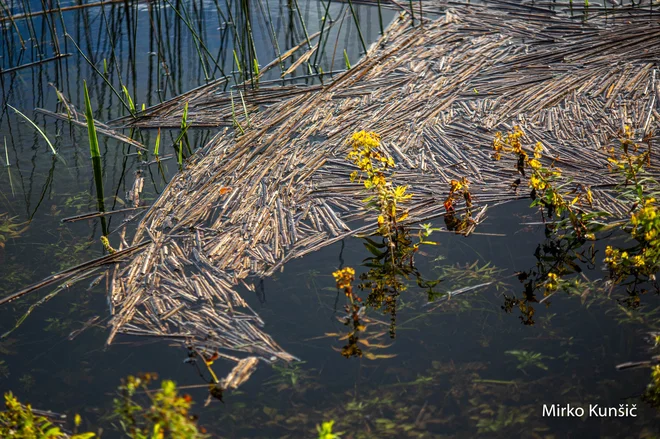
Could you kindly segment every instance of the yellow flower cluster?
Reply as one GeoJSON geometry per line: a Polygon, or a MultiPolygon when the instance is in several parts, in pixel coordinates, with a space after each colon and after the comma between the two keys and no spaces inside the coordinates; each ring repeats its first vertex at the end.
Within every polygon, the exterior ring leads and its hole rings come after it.
{"type": "Polygon", "coordinates": [[[500,160],[502,152],[512,152],[526,156],[528,155],[523,151],[521,139],[525,134],[519,126],[515,126],[512,132],[509,132],[505,137],[501,132],[497,132],[493,143],[494,155],[495,160],[500,160]]]}
{"type": "Polygon", "coordinates": [[[631,256],[627,251],[622,251],[618,249],[615,249],[611,246],[607,246],[605,252],[605,256],[604,262],[612,271],[621,272],[627,267],[642,268],[646,265],[646,251],[644,250],[639,254],[631,256]]]}
{"type": "Polygon", "coordinates": [[[378,218],[379,232],[384,236],[389,236],[392,226],[406,218],[405,212],[400,218],[397,218],[397,210],[398,204],[411,198],[412,194],[407,193],[407,186],[394,186],[386,180],[385,172],[396,166],[393,158],[388,156],[380,150],[380,136],[374,132],[360,131],[353,134],[350,140],[351,150],[348,154],[347,158],[359,167],[359,171],[354,171],[351,175],[351,181],[355,181],[365,175],[364,187],[375,192],[376,204],[380,214],[378,218]]]}
{"type": "MultiPolygon", "coordinates": [[[[378,148],[380,147],[380,136],[376,133],[362,130],[352,135],[350,142],[352,149],[349,153],[347,158],[355,164],[362,172],[366,174],[367,178],[364,182],[365,187],[369,189],[385,184],[384,171],[395,166],[394,160],[381,153],[378,148]]],[[[351,181],[356,181],[359,177],[359,171],[354,171],[351,175],[351,181]]]]}
{"type": "Polygon", "coordinates": [[[659,233],[660,225],[660,215],[654,198],[650,198],[645,201],[644,206],[636,212],[631,215],[631,222],[634,227],[632,233],[633,237],[644,241],[649,246],[653,248],[660,248],[660,237],[659,233]]]}
{"type": "Polygon", "coordinates": [[[355,278],[355,271],[352,267],[347,267],[333,272],[333,276],[336,281],[337,287],[341,289],[345,289],[350,287],[355,278]]]}

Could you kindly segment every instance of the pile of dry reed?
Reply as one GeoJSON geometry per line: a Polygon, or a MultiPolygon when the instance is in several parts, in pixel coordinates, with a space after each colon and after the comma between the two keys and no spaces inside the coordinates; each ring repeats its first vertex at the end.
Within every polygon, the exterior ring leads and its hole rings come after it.
{"type": "MultiPolygon", "coordinates": [[[[381,134],[384,148],[397,161],[396,184],[408,184],[415,195],[410,204],[410,222],[440,217],[451,179],[468,177],[475,202],[483,207],[527,196],[527,192],[510,188],[516,174],[514,159],[492,160],[493,133],[520,125],[527,134],[526,143],[543,142],[546,165],[555,160],[567,176],[594,189],[595,207],[619,216],[625,213],[609,191],[615,180],[608,172],[606,147],[616,144],[617,133],[625,123],[635,128],[636,136],[656,145],[660,126],[660,91],[658,69],[660,29],[656,15],[631,13],[625,20],[576,22],[565,16],[512,7],[499,10],[472,7],[448,11],[441,18],[413,28],[406,16],[394,22],[358,65],[337,77],[331,84],[281,99],[251,117],[249,130],[238,138],[226,128],[190,160],[153,205],[139,225],[131,245],[150,240],[129,262],[117,263],[111,281],[112,329],[108,343],[119,333],[175,338],[195,346],[227,353],[226,358],[238,360],[234,353],[246,353],[264,359],[293,359],[259,327],[264,323],[237,292],[237,285],[254,290],[248,279],[268,277],[289,261],[355,233],[373,229],[374,215],[363,207],[364,190],[360,183],[349,183],[346,139],[361,128],[381,134]]],[[[196,92],[187,97],[192,115],[204,103],[227,109],[227,99],[196,92]]],[[[165,120],[177,108],[167,105],[149,113],[150,127],[165,120]]],[[[660,156],[654,146],[651,161],[655,173],[660,156]]],[[[277,91],[254,92],[260,100],[277,91]]]]}

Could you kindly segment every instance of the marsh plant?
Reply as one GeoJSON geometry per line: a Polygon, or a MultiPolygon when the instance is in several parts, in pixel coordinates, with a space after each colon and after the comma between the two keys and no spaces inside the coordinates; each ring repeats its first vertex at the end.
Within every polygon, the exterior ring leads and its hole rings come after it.
{"type": "MultiPolygon", "coordinates": [[[[532,303],[537,302],[536,292],[542,289],[544,298],[539,302],[545,302],[548,297],[560,290],[570,292],[589,291],[594,289],[587,278],[574,276],[582,272],[581,263],[590,268],[596,268],[596,252],[593,244],[585,246],[589,241],[595,241],[597,233],[619,229],[636,243],[625,248],[617,248],[611,245],[606,246],[604,263],[614,284],[626,282],[632,277],[629,302],[634,305],[637,299],[636,286],[650,280],[657,287],[655,274],[660,268],[660,216],[657,205],[657,182],[644,171],[650,160],[650,148],[645,150],[634,140],[635,133],[629,126],[625,125],[617,134],[615,145],[608,150],[610,170],[621,180],[616,189],[618,201],[629,209],[629,217],[618,221],[602,222],[609,214],[594,209],[593,195],[590,187],[577,184],[563,178],[561,170],[552,162],[544,166],[544,147],[539,141],[531,148],[523,146],[524,133],[518,125],[508,134],[496,133],[493,143],[494,157],[498,161],[504,153],[511,153],[516,159],[516,168],[521,177],[527,178],[533,207],[540,207],[549,240],[537,249],[537,268],[518,275],[525,288],[522,298],[505,296],[504,310],[510,312],[515,306],[520,309],[522,322],[529,325],[534,324],[534,308],[532,303]]],[[[522,182],[520,177],[513,185],[517,187],[522,182]]]]}
{"type": "Polygon", "coordinates": [[[203,429],[197,426],[196,419],[190,412],[192,404],[192,399],[188,394],[180,395],[175,383],[169,380],[163,380],[158,390],[152,390],[148,387],[157,377],[153,374],[144,374],[140,376],[130,376],[123,380],[118,390],[118,395],[114,400],[114,413],[120,429],[132,439],[149,439],[182,438],[196,439],[207,437],[203,429]]]}
{"type": "MultiPolygon", "coordinates": [[[[515,126],[513,130],[505,135],[500,132],[496,133],[493,143],[494,157],[498,161],[503,153],[512,153],[516,159],[516,168],[519,174],[523,177],[529,176],[528,183],[532,200],[531,207],[539,207],[544,221],[548,219],[557,218],[556,223],[551,227],[555,230],[567,230],[579,239],[594,239],[594,233],[595,219],[605,215],[602,211],[588,213],[586,208],[593,207],[593,195],[590,187],[572,184],[571,180],[566,181],[562,179],[562,171],[552,162],[547,167],[542,164],[544,147],[541,142],[536,142],[532,151],[526,151],[523,145],[524,132],[519,126],[515,126]]],[[[520,178],[513,185],[520,185],[520,178]]]]}
{"type": "Polygon", "coordinates": [[[340,439],[343,433],[339,433],[333,432],[334,421],[328,421],[321,424],[322,425],[317,425],[318,439],[340,439]]]}
{"type": "Polygon", "coordinates": [[[614,282],[623,282],[632,276],[634,285],[649,280],[654,282],[657,290],[656,274],[660,269],[660,211],[658,207],[658,182],[646,174],[645,168],[650,162],[650,149],[642,151],[640,145],[634,141],[634,131],[627,124],[618,134],[618,148],[611,147],[608,158],[610,169],[617,174],[622,181],[617,188],[620,200],[629,207],[630,215],[621,225],[622,230],[632,238],[634,244],[622,249],[607,246],[604,261],[614,282]]]}
{"type": "Polygon", "coordinates": [[[446,212],[444,216],[445,224],[448,230],[454,231],[457,233],[463,233],[467,235],[470,226],[475,224],[472,214],[472,206],[473,208],[472,196],[469,190],[469,183],[467,178],[463,177],[458,180],[451,180],[449,193],[444,203],[446,212]],[[465,204],[465,209],[462,215],[457,216],[455,206],[462,199],[465,204]]]}
{"type": "MultiPolygon", "coordinates": [[[[413,195],[407,186],[396,185],[392,182],[393,170],[396,164],[393,158],[387,155],[381,145],[380,136],[372,132],[361,131],[356,133],[349,139],[350,149],[347,159],[359,168],[350,175],[351,182],[361,181],[369,195],[364,201],[368,208],[376,212],[378,227],[376,233],[379,238],[364,237],[364,245],[371,255],[363,263],[369,270],[360,276],[359,289],[368,293],[364,304],[390,315],[390,336],[394,338],[396,330],[396,315],[397,301],[400,294],[407,289],[407,281],[414,278],[419,286],[429,290],[429,294],[433,294],[433,287],[440,281],[425,281],[415,266],[414,257],[421,244],[436,244],[428,239],[434,229],[429,224],[422,227],[415,238],[408,227],[403,224],[409,214],[408,210],[403,208],[413,195]]],[[[360,330],[359,317],[364,311],[362,300],[353,291],[352,283],[355,273],[352,268],[346,268],[334,273],[338,288],[344,291],[350,303],[349,310],[352,320],[353,329],[349,344],[360,330]]],[[[356,350],[342,353],[349,356],[362,354],[356,347],[356,350]]]]}
{"type": "Polygon", "coordinates": [[[6,213],[0,213],[0,253],[5,247],[7,242],[11,239],[15,239],[21,236],[28,228],[28,224],[18,222],[16,217],[11,217],[6,213]]]}
{"type": "MultiPolygon", "coordinates": [[[[151,389],[150,384],[158,377],[153,374],[144,374],[140,376],[130,376],[123,380],[118,389],[118,394],[114,401],[113,419],[117,422],[116,428],[123,433],[122,437],[133,439],[160,439],[171,438],[202,439],[208,437],[202,428],[197,426],[196,418],[190,413],[192,399],[188,394],[180,395],[175,383],[169,380],[163,380],[159,389],[151,389]]],[[[73,432],[66,431],[59,422],[55,424],[53,420],[36,413],[29,404],[21,404],[10,391],[4,394],[5,404],[5,411],[0,411],[0,437],[22,439],[90,439],[98,436],[93,432],[77,432],[83,420],[77,413],[74,418],[73,432]]]]}
{"type": "MultiPolygon", "coordinates": [[[[11,392],[4,393],[5,410],[0,412],[0,437],[4,438],[27,439],[90,439],[96,437],[96,434],[91,432],[81,433],[68,433],[61,426],[54,424],[53,420],[41,415],[35,414],[30,404],[22,404],[18,400],[11,392]]],[[[75,427],[76,431],[81,423],[80,415],[76,415],[74,419],[75,427]]]]}

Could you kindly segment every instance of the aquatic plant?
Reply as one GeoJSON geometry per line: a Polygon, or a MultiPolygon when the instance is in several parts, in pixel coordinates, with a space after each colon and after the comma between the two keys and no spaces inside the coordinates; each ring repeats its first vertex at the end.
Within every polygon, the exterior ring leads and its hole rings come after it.
{"type": "Polygon", "coordinates": [[[642,396],[642,399],[649,404],[658,409],[660,409],[660,364],[657,364],[652,367],[651,380],[642,396]]]}
{"type": "MultiPolygon", "coordinates": [[[[561,230],[570,223],[570,232],[574,233],[578,239],[594,239],[593,220],[605,214],[601,212],[586,213],[584,206],[593,206],[593,196],[590,188],[583,185],[577,185],[570,191],[565,190],[572,180],[562,181],[562,171],[552,163],[549,168],[540,163],[543,156],[543,146],[540,141],[534,145],[532,158],[523,146],[522,139],[525,134],[519,126],[515,126],[512,131],[504,135],[500,132],[496,133],[493,142],[494,158],[499,161],[503,152],[513,153],[516,158],[516,169],[525,178],[526,170],[530,172],[528,185],[531,189],[532,207],[540,207],[543,219],[557,217],[558,221],[551,227],[555,230],[561,230]]],[[[520,183],[520,178],[513,183],[516,188],[520,183]]]]}
{"type": "Polygon", "coordinates": [[[6,242],[10,239],[14,239],[19,237],[28,229],[29,225],[28,223],[22,223],[16,222],[16,217],[11,217],[6,213],[0,213],[0,251],[5,248],[6,242]]]}
{"type": "Polygon", "coordinates": [[[546,356],[539,353],[522,350],[511,350],[504,353],[514,356],[518,362],[516,368],[520,370],[526,374],[526,370],[533,367],[541,369],[547,371],[548,367],[541,361],[544,359],[553,359],[553,357],[546,356]]]}
{"type": "Polygon", "coordinates": [[[118,389],[119,394],[114,400],[114,414],[122,431],[133,439],[147,439],[180,438],[194,439],[207,437],[202,428],[198,427],[196,422],[189,412],[192,405],[192,398],[188,395],[180,395],[174,382],[169,380],[163,380],[159,389],[155,391],[149,390],[149,384],[158,377],[153,374],[144,374],[140,376],[130,376],[123,380],[118,389]],[[135,399],[137,394],[146,395],[145,402],[140,402],[135,399]]]}
{"type": "Polygon", "coordinates": [[[347,316],[344,322],[345,325],[350,325],[351,329],[345,338],[347,339],[347,344],[342,348],[341,352],[342,356],[349,358],[354,356],[358,357],[362,357],[362,350],[358,345],[359,337],[358,333],[366,328],[362,323],[360,319],[365,310],[361,298],[353,292],[353,286],[352,284],[355,279],[355,271],[352,267],[347,267],[333,272],[333,276],[336,282],[337,288],[343,291],[349,302],[346,306],[347,316]]]}
{"type": "MultiPolygon", "coordinates": [[[[83,81],[83,85],[85,105],[85,116],[87,124],[89,145],[95,186],[96,190],[97,206],[99,212],[105,212],[104,190],[103,183],[103,171],[99,143],[94,120],[92,108],[86,81],[83,81]]],[[[101,222],[103,235],[107,235],[108,233],[105,217],[101,217],[101,222]]]]}
{"type": "Polygon", "coordinates": [[[536,266],[528,270],[519,272],[517,278],[523,285],[523,291],[521,297],[505,294],[502,309],[509,314],[517,307],[520,311],[520,318],[522,323],[526,325],[535,325],[534,315],[535,311],[533,303],[544,303],[549,304],[548,299],[559,291],[564,291],[569,294],[581,295],[594,288],[588,279],[581,277],[573,276],[583,271],[581,265],[592,268],[596,266],[596,250],[594,244],[585,247],[582,241],[570,235],[563,235],[557,236],[550,234],[546,241],[538,245],[534,254],[536,261],[536,266]],[[542,292],[543,298],[539,300],[536,292],[542,292]]]}
{"type": "MultiPolygon", "coordinates": [[[[69,434],[64,431],[45,416],[35,414],[30,404],[22,405],[11,392],[4,393],[5,411],[0,411],[0,437],[6,438],[25,439],[89,439],[95,437],[95,433],[90,432],[69,434]]],[[[80,416],[76,414],[75,418],[76,430],[81,422],[80,416]]]]}
{"type": "Polygon", "coordinates": [[[10,374],[8,366],[6,366],[6,362],[4,360],[0,360],[0,376],[4,378],[7,378],[9,375],[10,374]]]}
{"type": "Polygon", "coordinates": [[[469,226],[474,224],[474,220],[472,217],[472,197],[469,188],[469,183],[467,178],[463,177],[458,180],[451,180],[449,193],[444,203],[446,212],[444,216],[445,224],[448,230],[467,234],[469,226]],[[464,199],[466,208],[462,216],[456,217],[454,207],[459,199],[464,199]]]}
{"type": "Polygon", "coordinates": [[[656,282],[655,275],[660,269],[660,210],[657,202],[658,190],[658,182],[649,176],[645,175],[645,167],[650,161],[650,150],[639,152],[640,147],[634,140],[634,131],[626,124],[623,129],[618,133],[619,151],[611,147],[608,159],[611,169],[618,174],[624,180],[617,188],[620,200],[630,206],[630,216],[620,227],[636,241],[636,244],[624,249],[615,248],[611,245],[606,248],[604,262],[610,273],[611,278],[618,283],[633,275],[635,284],[646,279],[656,282]]]}
{"type": "Polygon", "coordinates": [[[296,361],[296,362],[284,365],[272,364],[272,369],[275,375],[263,384],[274,387],[279,392],[287,390],[291,390],[297,393],[303,393],[317,386],[312,381],[312,375],[313,369],[303,367],[306,361],[296,361]]]}
{"type": "MultiPolygon", "coordinates": [[[[413,194],[408,191],[408,186],[394,185],[390,180],[392,170],[396,165],[394,159],[386,154],[381,147],[380,136],[373,132],[361,131],[352,135],[349,141],[351,148],[346,158],[359,168],[350,175],[351,182],[362,181],[366,190],[371,194],[364,201],[367,207],[377,212],[378,234],[382,239],[381,243],[368,237],[363,237],[365,247],[372,255],[363,263],[370,269],[361,275],[359,289],[368,292],[365,303],[375,309],[382,309],[385,314],[389,314],[391,319],[390,336],[395,337],[397,299],[401,292],[407,289],[407,280],[414,278],[418,286],[429,290],[429,297],[434,293],[433,288],[440,280],[426,281],[415,267],[414,256],[421,244],[436,244],[427,239],[435,229],[428,224],[423,225],[417,235],[417,242],[413,242],[413,235],[402,223],[409,215],[408,210],[402,209],[402,205],[412,198],[413,194]]],[[[351,302],[351,314],[354,318],[354,330],[349,338],[349,350],[342,353],[361,356],[361,352],[357,346],[358,316],[363,310],[353,295],[352,286],[349,285],[350,291],[346,291],[345,282],[347,273],[334,272],[338,287],[345,290],[351,302]]]]}
{"type": "Polygon", "coordinates": [[[35,128],[40,135],[47,143],[53,155],[62,158],[58,154],[55,148],[42,129],[33,121],[28,117],[17,109],[12,106],[8,104],[6,105],[13,110],[25,120],[33,127],[35,128]]]}
{"type": "Polygon", "coordinates": [[[340,439],[343,433],[334,433],[333,430],[334,420],[324,422],[320,425],[317,425],[318,439],[340,439]]]}
{"type": "Polygon", "coordinates": [[[501,405],[495,409],[489,404],[483,403],[473,408],[473,412],[477,413],[470,418],[476,422],[477,432],[480,434],[488,434],[501,433],[512,427],[518,426],[523,426],[527,421],[530,416],[530,411],[526,411],[516,407],[503,406],[501,405]]]}
{"type": "Polygon", "coordinates": [[[398,223],[409,217],[407,211],[400,211],[400,205],[414,196],[407,192],[409,186],[395,186],[387,180],[387,175],[395,166],[394,158],[386,155],[381,148],[380,136],[373,132],[367,132],[363,130],[352,135],[350,141],[351,149],[346,158],[360,169],[351,173],[350,178],[352,182],[363,180],[365,188],[374,194],[365,199],[367,206],[378,211],[378,233],[389,239],[396,231],[398,223]]]}

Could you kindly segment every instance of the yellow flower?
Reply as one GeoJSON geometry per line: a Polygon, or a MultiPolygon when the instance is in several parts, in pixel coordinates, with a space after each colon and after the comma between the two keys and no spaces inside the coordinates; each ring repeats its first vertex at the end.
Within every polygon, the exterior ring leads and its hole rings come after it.
{"type": "Polygon", "coordinates": [[[333,276],[337,283],[338,288],[342,289],[350,287],[355,275],[355,271],[352,267],[347,267],[333,272],[333,276]]]}
{"type": "Polygon", "coordinates": [[[450,190],[451,192],[455,192],[461,189],[462,189],[463,185],[457,180],[451,180],[451,186],[450,190]]]}
{"type": "Polygon", "coordinates": [[[540,141],[536,143],[534,150],[534,155],[535,159],[540,159],[542,156],[543,146],[541,142],[540,141]]]}
{"type": "Polygon", "coordinates": [[[540,191],[544,190],[547,186],[545,182],[540,178],[536,175],[532,175],[530,179],[529,186],[535,189],[540,191]]]}
{"type": "Polygon", "coordinates": [[[640,255],[636,255],[631,258],[631,260],[632,262],[635,267],[643,267],[645,264],[644,257],[640,255]]]}

